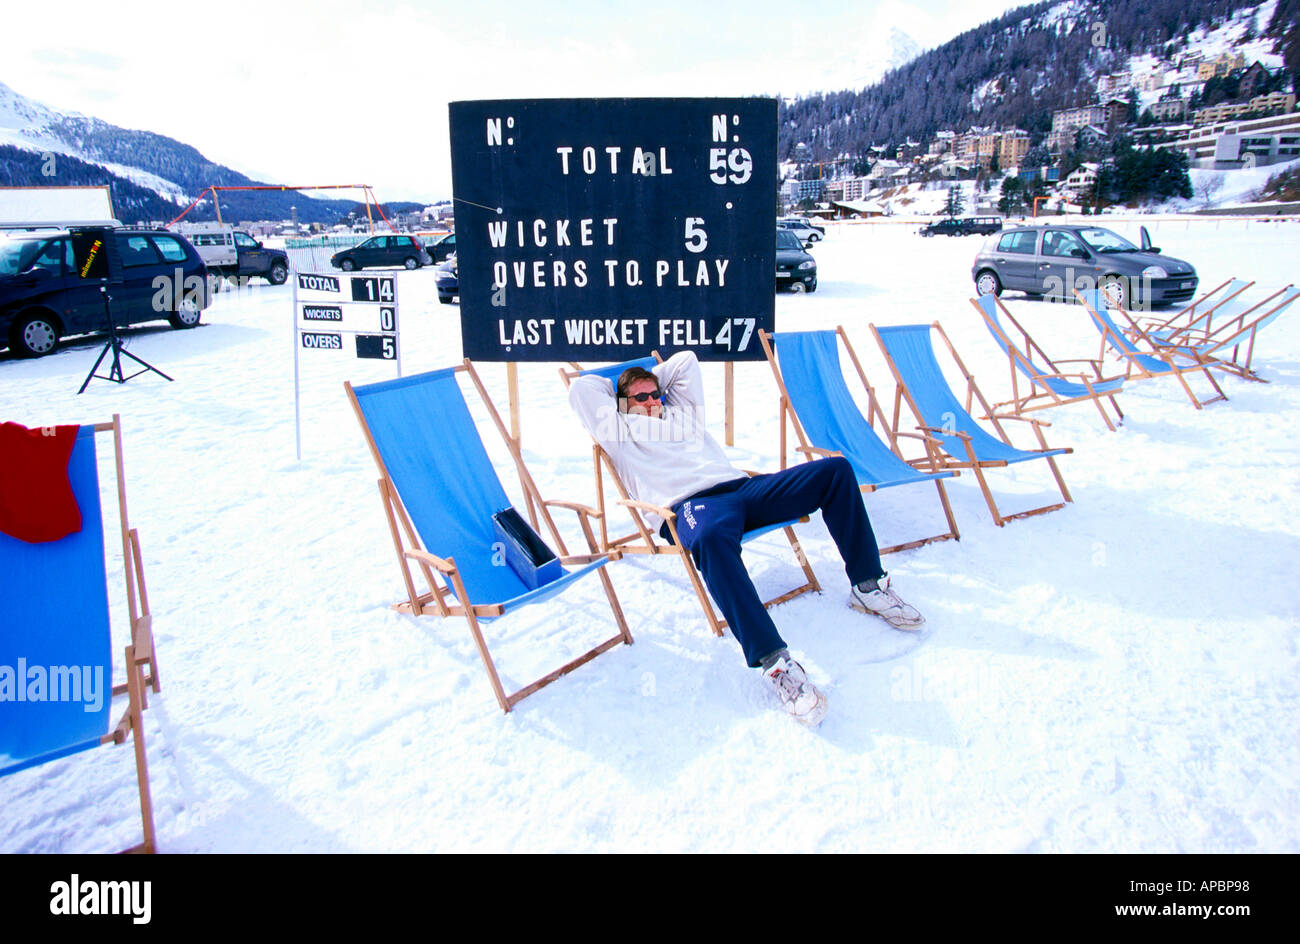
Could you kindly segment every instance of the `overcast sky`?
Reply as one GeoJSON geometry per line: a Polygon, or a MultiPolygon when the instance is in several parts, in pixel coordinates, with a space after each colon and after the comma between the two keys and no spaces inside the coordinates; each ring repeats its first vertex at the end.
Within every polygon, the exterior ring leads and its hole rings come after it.
{"type": "Polygon", "coordinates": [[[450,196],[447,102],[462,99],[637,96],[792,95],[859,86],[862,66],[896,27],[927,49],[1023,3],[1012,0],[886,0],[882,3],[659,0],[639,3],[555,2],[399,2],[392,0],[249,2],[230,0],[209,4],[65,1],[6,5],[0,37],[0,83],[56,109],[91,115],[121,126],[160,132],[196,147],[209,158],[270,182],[294,184],[367,183],[382,200],[433,200],[450,196]]]}

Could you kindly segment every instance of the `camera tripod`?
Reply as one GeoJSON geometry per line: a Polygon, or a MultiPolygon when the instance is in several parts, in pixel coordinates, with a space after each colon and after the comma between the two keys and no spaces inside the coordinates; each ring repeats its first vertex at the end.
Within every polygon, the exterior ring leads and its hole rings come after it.
{"type": "Polygon", "coordinates": [[[78,395],[84,391],[92,379],[103,379],[118,383],[124,383],[137,376],[150,371],[158,374],[170,382],[174,379],[123,348],[111,311],[111,296],[108,291],[108,279],[101,279],[100,289],[102,296],[109,338],[79,390],[78,395]],[[121,360],[123,356],[139,364],[143,368],[130,375],[124,375],[121,360]],[[95,373],[111,350],[112,360],[107,376],[95,373]]]}

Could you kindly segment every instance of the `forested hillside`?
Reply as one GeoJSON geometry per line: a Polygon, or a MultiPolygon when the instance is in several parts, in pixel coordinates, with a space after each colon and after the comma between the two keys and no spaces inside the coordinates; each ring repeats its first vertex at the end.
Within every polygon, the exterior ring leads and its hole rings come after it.
{"type": "MultiPolygon", "coordinates": [[[[885,76],[881,83],[859,90],[813,95],[780,104],[779,152],[783,160],[793,157],[796,143],[807,144],[813,161],[849,155],[865,155],[871,146],[893,146],[930,139],[940,130],[963,130],[973,125],[1016,127],[1038,134],[1050,130],[1050,111],[1085,104],[1095,99],[1095,74],[1119,67],[1129,56],[1148,52],[1173,55],[1182,38],[1196,27],[1221,22],[1239,9],[1258,7],[1258,0],[1077,0],[1064,3],[1048,1],[1013,11],[961,35],[885,76]]],[[[1296,10],[1300,0],[1279,0],[1267,33],[1289,39],[1283,58],[1292,76],[1300,67],[1296,57],[1296,10]]]]}

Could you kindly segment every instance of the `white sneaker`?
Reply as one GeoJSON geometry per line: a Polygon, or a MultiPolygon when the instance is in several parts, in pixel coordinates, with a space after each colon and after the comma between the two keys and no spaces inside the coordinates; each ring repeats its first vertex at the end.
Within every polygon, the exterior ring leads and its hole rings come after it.
{"type": "Polygon", "coordinates": [[[781,701],[783,707],[796,721],[813,728],[822,722],[827,710],[826,696],[809,681],[802,666],[784,654],[769,668],[764,671],[764,676],[771,685],[781,701]]]}
{"type": "Polygon", "coordinates": [[[860,590],[858,585],[852,587],[849,601],[849,606],[859,611],[879,616],[896,629],[907,631],[914,630],[924,624],[925,620],[917,610],[903,601],[891,588],[890,578],[886,575],[879,579],[877,589],[867,592],[860,590]]]}

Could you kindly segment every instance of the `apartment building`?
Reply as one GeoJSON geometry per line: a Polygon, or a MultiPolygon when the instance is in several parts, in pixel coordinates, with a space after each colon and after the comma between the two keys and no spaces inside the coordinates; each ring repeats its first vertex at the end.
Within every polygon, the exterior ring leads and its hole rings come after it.
{"type": "Polygon", "coordinates": [[[1194,114],[1194,123],[1198,125],[1227,121],[1258,111],[1273,112],[1289,112],[1294,110],[1297,101],[1295,93],[1276,92],[1257,96],[1246,102],[1236,103],[1224,103],[1197,110],[1194,114]]]}
{"type": "Polygon", "coordinates": [[[1206,81],[1211,78],[1225,76],[1235,70],[1245,68],[1245,56],[1240,52],[1232,54],[1226,52],[1215,58],[1199,62],[1197,66],[1197,78],[1202,81],[1206,81]]]}
{"type": "Polygon", "coordinates": [[[1222,122],[1195,127],[1184,136],[1156,146],[1177,149],[1187,154],[1192,166],[1208,169],[1232,169],[1251,162],[1259,167],[1300,158],[1300,113],[1291,113],[1248,120],[1222,122]]]}

